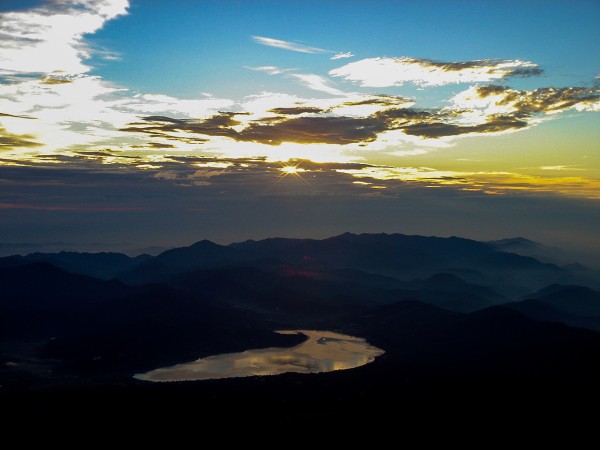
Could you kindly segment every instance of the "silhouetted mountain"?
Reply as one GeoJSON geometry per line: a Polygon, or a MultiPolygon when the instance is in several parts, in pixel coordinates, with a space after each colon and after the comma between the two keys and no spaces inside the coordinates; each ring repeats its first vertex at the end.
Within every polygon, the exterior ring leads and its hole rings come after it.
{"type": "Polygon", "coordinates": [[[165,280],[174,274],[209,268],[213,268],[231,265],[246,259],[243,253],[233,248],[219,245],[207,240],[202,240],[188,247],[184,247],[168,250],[155,257],[151,258],[134,268],[121,274],[119,278],[130,283],[139,284],[165,280]]]}
{"type": "Polygon", "coordinates": [[[346,233],[339,236],[321,240],[293,240],[287,243],[282,240],[248,241],[230,246],[258,256],[268,256],[288,263],[309,266],[325,266],[331,268],[346,268],[370,271],[388,275],[402,275],[411,277],[414,272],[420,273],[424,271],[434,270],[485,255],[494,251],[485,244],[465,239],[410,236],[395,234],[365,234],[357,235],[346,233]]]}
{"type": "Polygon", "coordinates": [[[464,315],[452,313],[417,302],[401,302],[357,313],[346,319],[347,331],[366,337],[373,344],[385,349],[391,355],[382,357],[369,366],[365,366],[364,371],[375,371],[378,367],[431,380],[441,377],[471,378],[486,377],[493,379],[541,379],[566,377],[592,380],[592,373],[600,374],[595,360],[600,354],[600,334],[594,332],[569,328],[563,325],[538,322],[506,307],[494,307],[464,315]]]}
{"type": "Polygon", "coordinates": [[[500,251],[507,252],[522,254],[526,256],[530,256],[530,252],[534,251],[543,247],[540,243],[521,237],[514,238],[509,238],[491,241],[486,242],[491,245],[496,249],[500,251]]]}
{"type": "Polygon", "coordinates": [[[81,318],[79,326],[49,342],[42,350],[42,356],[62,360],[71,368],[93,376],[107,377],[130,376],[136,372],[149,370],[157,367],[191,360],[217,353],[224,353],[277,345],[292,345],[303,341],[299,336],[279,335],[272,332],[274,325],[247,311],[228,307],[198,296],[163,286],[157,287],[126,299],[102,303],[90,314],[81,318]]]}
{"type": "Polygon", "coordinates": [[[132,293],[132,289],[124,284],[116,280],[106,281],[71,273],[45,262],[38,262],[20,266],[0,269],[0,308],[7,310],[23,311],[42,310],[69,310],[86,308],[90,305],[104,300],[118,298],[132,293]]]}
{"type": "MultiPolygon", "coordinates": [[[[591,263],[597,265],[597,258],[593,257],[591,253],[587,253],[583,250],[578,251],[572,250],[567,250],[544,244],[520,237],[486,242],[498,251],[519,254],[519,255],[532,257],[544,263],[552,263],[565,268],[574,273],[577,272],[576,266],[578,265],[585,271],[591,270],[575,262],[591,263]]],[[[595,279],[597,288],[600,288],[600,273],[591,274],[589,272],[583,277],[595,279]]]]}
{"type": "MultiPolygon", "coordinates": [[[[550,264],[544,264],[531,257],[497,251],[497,245],[454,237],[447,238],[414,236],[395,234],[346,234],[322,240],[300,239],[269,239],[262,241],[248,241],[229,245],[256,257],[271,258],[296,266],[320,271],[329,270],[351,269],[406,280],[427,277],[442,272],[455,274],[469,282],[489,286],[508,296],[521,295],[556,281],[570,282],[576,279],[569,271],[550,264]]],[[[521,244],[531,241],[519,240],[521,244]]]]}
{"type": "MultiPolygon", "coordinates": [[[[444,273],[439,273],[425,280],[418,279],[407,283],[407,287],[418,292],[412,295],[412,299],[417,299],[424,302],[433,304],[442,308],[459,312],[469,312],[495,305],[506,303],[510,300],[502,295],[487,287],[475,284],[468,283],[455,275],[444,273]]],[[[404,296],[406,297],[406,293],[404,290],[404,296]]]]}
{"type": "Polygon", "coordinates": [[[132,258],[120,253],[88,253],[66,252],[60,252],[58,253],[32,253],[25,256],[13,256],[0,258],[0,267],[14,267],[31,263],[32,262],[47,262],[72,273],[90,276],[103,279],[109,279],[114,278],[117,274],[134,267],[152,256],[145,254],[132,258]]]}
{"type": "Polygon", "coordinates": [[[68,331],[77,326],[81,318],[88,315],[104,301],[118,301],[136,292],[134,289],[118,281],[106,281],[70,273],[44,262],[38,262],[20,266],[0,269],[0,338],[24,337],[29,338],[49,337],[68,331]]]}
{"type": "Polygon", "coordinates": [[[528,316],[538,320],[561,322],[569,325],[600,330],[600,292],[581,286],[567,286],[554,284],[539,291],[523,301],[506,305],[528,316]]]}
{"type": "Polygon", "coordinates": [[[282,274],[264,271],[250,267],[229,267],[193,272],[177,276],[167,281],[171,286],[202,294],[234,306],[251,310],[263,314],[286,317],[288,321],[295,322],[299,314],[304,324],[320,319],[323,314],[327,315],[354,310],[360,307],[370,306],[395,301],[395,296],[390,291],[363,286],[359,284],[329,281],[296,274],[282,274]]]}
{"type": "MultiPolygon", "coordinates": [[[[387,234],[345,234],[327,239],[266,239],[223,246],[207,241],[167,251],[155,257],[75,253],[38,254],[0,259],[0,395],[3,389],[66,389],[70,386],[101,386],[105,388],[162,390],[132,379],[132,374],[216,354],[279,345],[296,345],[302,337],[273,334],[274,329],[314,329],[333,330],[363,337],[386,352],[374,362],[358,369],[306,376],[301,375],[178,385],[182,393],[200,392],[198,400],[213,405],[226,398],[239,403],[238,395],[250,402],[268,401],[278,411],[291,390],[298,393],[289,403],[332,400],[345,407],[364,400],[374,409],[376,399],[389,398],[395,405],[416,384],[425,390],[446,383],[495,385],[507,382],[552,383],[572,382],[595,383],[600,373],[596,367],[600,351],[600,333],[564,325],[600,329],[600,293],[572,283],[587,276],[580,267],[563,268],[521,255],[499,250],[499,246],[455,237],[444,238],[387,234]],[[526,300],[500,306],[512,297],[526,300]],[[119,272],[118,280],[101,280],[119,272]],[[99,279],[73,272],[96,274],[99,279]],[[42,258],[53,262],[32,262],[42,258]]],[[[532,245],[529,241],[519,240],[501,245],[532,245]]]]}

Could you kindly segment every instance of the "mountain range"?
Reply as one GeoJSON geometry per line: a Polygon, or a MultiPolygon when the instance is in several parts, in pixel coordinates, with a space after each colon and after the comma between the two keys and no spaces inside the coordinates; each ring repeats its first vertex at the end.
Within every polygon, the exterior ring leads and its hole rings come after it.
{"type": "Polygon", "coordinates": [[[323,329],[360,336],[385,351],[384,355],[359,369],[308,376],[293,374],[256,381],[231,379],[215,384],[200,382],[171,390],[187,389],[207,402],[209,385],[218,398],[230,398],[229,390],[249,385],[277,403],[276,393],[289,388],[286,383],[305,383],[324,396],[335,395],[349,402],[356,400],[357,392],[348,386],[355,382],[363,388],[362,400],[406,391],[407,386],[429,386],[499,384],[550,384],[558,382],[594,383],[600,373],[596,363],[600,354],[600,278],[595,271],[576,264],[560,266],[507,250],[523,241],[482,242],[454,237],[447,238],[385,234],[345,234],[322,240],[277,238],[221,245],[205,240],[158,254],[132,257],[116,253],[36,253],[0,258],[0,395],[7,399],[22,399],[25,392],[70,392],[90,385],[117,396],[125,385],[128,392],[165,392],[162,387],[150,388],[131,378],[134,374],[207,356],[264,347],[288,347],[303,341],[299,336],[272,333],[278,329],[323,329]]]}

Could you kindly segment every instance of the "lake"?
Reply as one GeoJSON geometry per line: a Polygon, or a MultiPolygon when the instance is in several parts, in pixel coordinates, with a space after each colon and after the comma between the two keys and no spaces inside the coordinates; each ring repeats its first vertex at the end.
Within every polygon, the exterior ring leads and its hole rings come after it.
{"type": "Polygon", "coordinates": [[[155,382],[190,381],[239,377],[276,375],[287,373],[316,373],[352,369],[369,363],[386,352],[371,345],[362,338],[326,331],[304,330],[284,330],[276,332],[282,334],[304,334],[308,339],[295,347],[287,348],[269,348],[248,350],[243,352],[216,355],[199,359],[195,361],[157,369],[144,373],[134,375],[136,379],[155,382]]]}

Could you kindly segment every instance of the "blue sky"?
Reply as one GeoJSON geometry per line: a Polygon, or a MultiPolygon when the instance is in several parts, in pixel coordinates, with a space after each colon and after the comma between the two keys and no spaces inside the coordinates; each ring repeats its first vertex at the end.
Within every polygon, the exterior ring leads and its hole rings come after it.
{"type": "MultiPolygon", "coordinates": [[[[110,79],[135,89],[149,90],[187,97],[203,92],[242,96],[265,87],[291,90],[286,84],[248,73],[243,66],[265,66],[298,67],[303,70],[324,73],[339,65],[328,58],[338,52],[352,52],[359,58],[386,56],[409,56],[446,61],[466,61],[478,59],[522,59],[534,61],[548,70],[543,79],[548,85],[565,86],[575,82],[589,84],[597,74],[600,33],[598,25],[600,7],[597,2],[507,2],[426,2],[398,1],[372,2],[342,1],[336,2],[286,1],[261,2],[133,1],[129,14],[110,22],[92,37],[92,41],[119,52],[124,60],[104,64],[97,71],[110,79]],[[250,36],[265,36],[331,50],[331,54],[300,54],[257,45],[250,36]]],[[[519,84],[526,87],[526,79],[519,84]]]]}
{"type": "Polygon", "coordinates": [[[8,244],[67,242],[76,247],[96,242],[103,248],[135,248],[153,244],[176,245],[206,237],[222,242],[275,235],[323,236],[346,231],[389,231],[494,238],[517,234],[549,242],[558,242],[600,250],[600,239],[589,227],[600,211],[600,26],[600,3],[592,1],[447,2],[443,1],[304,1],[250,2],[222,1],[59,0],[53,1],[3,1],[0,11],[0,93],[0,210],[0,231],[8,244]],[[517,204],[548,212],[508,223],[495,215],[512,213],[501,206],[517,204]],[[577,210],[568,221],[561,215],[567,203],[577,210]],[[398,221],[401,208],[412,211],[410,222],[398,221]],[[148,232],[130,234],[137,226],[148,232]],[[173,221],[164,225],[166,210],[173,221]]]}

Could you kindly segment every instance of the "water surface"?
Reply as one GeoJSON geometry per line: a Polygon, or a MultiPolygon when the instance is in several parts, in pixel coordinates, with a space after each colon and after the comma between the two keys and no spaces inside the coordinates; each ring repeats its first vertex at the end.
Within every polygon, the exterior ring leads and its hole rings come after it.
{"type": "Polygon", "coordinates": [[[326,331],[304,330],[285,330],[276,332],[283,334],[305,334],[308,339],[299,345],[289,348],[269,348],[250,350],[238,353],[222,354],[199,359],[195,361],[158,369],[135,375],[137,379],[156,382],[201,380],[264,375],[275,375],[292,372],[299,373],[315,373],[351,369],[370,363],[378,356],[382,355],[384,351],[371,345],[362,338],[326,331]]]}

